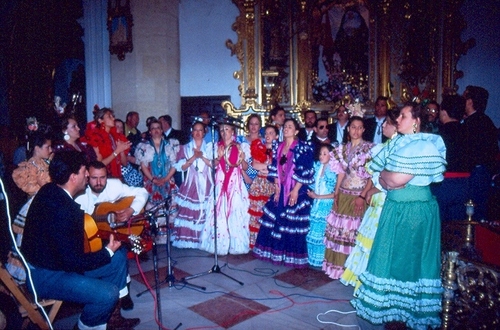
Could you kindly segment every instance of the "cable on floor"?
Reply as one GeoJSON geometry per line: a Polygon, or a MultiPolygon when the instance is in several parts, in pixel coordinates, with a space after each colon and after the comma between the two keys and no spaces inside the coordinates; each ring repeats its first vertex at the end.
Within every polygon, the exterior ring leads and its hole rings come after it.
{"type": "Polygon", "coordinates": [[[319,317],[330,313],[336,313],[345,315],[349,314],[356,313],[356,311],[342,312],[343,311],[334,310],[330,310],[323,313],[319,313],[316,317],[316,318],[319,323],[326,324],[332,324],[341,327],[346,328],[350,327],[349,328],[355,327],[361,330],[361,328],[359,325],[355,324],[348,325],[334,322],[332,321],[322,321],[319,317]]]}

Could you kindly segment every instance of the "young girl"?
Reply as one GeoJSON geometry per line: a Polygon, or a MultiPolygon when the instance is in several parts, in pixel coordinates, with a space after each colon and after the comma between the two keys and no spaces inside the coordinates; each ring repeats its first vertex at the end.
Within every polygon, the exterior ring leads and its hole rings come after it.
{"type": "Polygon", "coordinates": [[[315,162],[314,166],[315,172],[315,182],[307,193],[310,198],[314,199],[309,218],[310,224],[310,230],[306,237],[308,253],[308,261],[311,266],[316,267],[321,267],[324,257],[325,251],[324,236],[327,223],[326,219],[333,205],[334,191],[337,179],[337,174],[333,172],[329,164],[331,153],[333,147],[328,144],[321,144],[319,152],[319,160],[315,162]]]}
{"type": "Polygon", "coordinates": [[[250,205],[248,211],[250,215],[249,229],[250,231],[250,250],[254,247],[258,232],[260,228],[259,220],[263,214],[263,207],[270,197],[274,192],[274,184],[267,179],[268,171],[267,167],[272,162],[272,150],[273,142],[277,141],[279,132],[277,126],[266,125],[265,132],[265,144],[259,139],[254,140],[251,145],[252,165],[254,169],[258,170],[258,173],[251,185],[249,191],[249,195],[250,205]]]}
{"type": "Polygon", "coordinates": [[[348,129],[349,143],[341,145],[334,149],[330,164],[338,176],[334,196],[334,208],[327,218],[328,225],[325,234],[325,258],[322,268],[331,279],[339,279],[344,270],[344,264],[354,245],[356,234],[366,207],[365,196],[360,194],[367,184],[371,184],[370,176],[365,169],[366,162],[370,160],[370,150],[374,144],[361,139],[364,129],[363,119],[358,116],[354,116],[349,119],[348,129]]]}
{"type": "MultiPolygon", "coordinates": [[[[386,198],[386,194],[380,185],[376,185],[373,179],[374,185],[371,189],[369,184],[361,194],[361,196],[365,196],[366,202],[369,206],[365,213],[357,234],[356,240],[356,244],[346,261],[345,266],[345,270],[340,280],[344,285],[351,285],[355,286],[355,294],[361,283],[358,279],[358,276],[365,271],[373,242],[377,229],[380,215],[386,198]]],[[[386,119],[382,126],[382,134],[389,139],[384,143],[376,145],[371,151],[372,155],[376,155],[387,146],[391,139],[397,135],[397,124],[396,120],[399,114],[399,109],[388,110],[386,119]]],[[[372,163],[371,160],[365,167],[370,174],[374,174],[370,167],[372,163]]]]}
{"type": "MultiPolygon", "coordinates": [[[[29,133],[28,142],[28,160],[20,163],[18,167],[13,172],[12,176],[13,180],[18,187],[27,194],[29,198],[19,211],[12,225],[13,230],[16,235],[16,244],[20,249],[22,240],[25,222],[31,203],[35,195],[42,186],[51,181],[48,168],[50,160],[52,156],[52,149],[51,136],[41,130],[29,133]]],[[[5,267],[17,282],[24,283],[26,276],[24,268],[16,254],[11,254],[5,267]]]]}

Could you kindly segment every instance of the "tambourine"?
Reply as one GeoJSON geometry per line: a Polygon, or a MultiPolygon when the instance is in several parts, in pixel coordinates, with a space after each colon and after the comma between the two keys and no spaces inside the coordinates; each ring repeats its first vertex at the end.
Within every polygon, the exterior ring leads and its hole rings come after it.
{"type": "Polygon", "coordinates": [[[240,165],[244,159],[243,152],[239,144],[235,142],[231,142],[228,146],[225,147],[224,152],[224,159],[227,165],[231,167],[236,167],[240,165]],[[234,156],[233,156],[236,151],[237,153],[237,158],[236,162],[231,163],[230,158],[234,159],[234,156]]]}

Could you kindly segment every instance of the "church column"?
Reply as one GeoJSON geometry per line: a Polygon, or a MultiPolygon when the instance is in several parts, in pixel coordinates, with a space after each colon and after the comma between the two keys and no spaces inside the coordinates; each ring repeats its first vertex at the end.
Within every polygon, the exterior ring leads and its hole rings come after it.
{"type": "MultiPolygon", "coordinates": [[[[86,109],[88,121],[93,120],[93,109],[95,103],[102,107],[111,107],[111,87],[110,64],[109,41],[109,37],[106,26],[107,20],[107,0],[83,0],[83,6],[84,14],[82,24],[84,29],[85,61],[86,91],[86,109]]],[[[84,127],[84,123],[79,123],[84,127]]]]}

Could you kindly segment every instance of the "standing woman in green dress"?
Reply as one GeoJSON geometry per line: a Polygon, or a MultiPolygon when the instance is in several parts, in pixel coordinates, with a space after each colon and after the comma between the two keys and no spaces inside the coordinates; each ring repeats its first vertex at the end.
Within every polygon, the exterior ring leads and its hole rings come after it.
{"type": "Polygon", "coordinates": [[[388,193],[380,218],[378,227],[367,268],[360,276],[361,286],[357,293],[357,298],[351,302],[356,309],[358,315],[374,324],[393,323],[402,323],[413,329],[439,328],[440,324],[441,298],[442,289],[440,275],[440,221],[438,204],[430,189],[430,183],[442,181],[446,163],[445,158],[446,149],[440,136],[420,132],[422,109],[414,104],[405,104],[397,120],[399,135],[390,141],[389,145],[373,158],[373,166],[378,174],[373,176],[388,193]]]}

